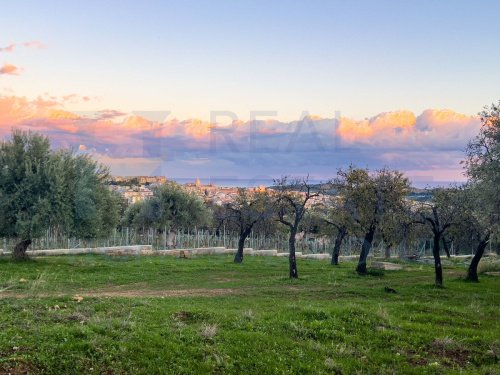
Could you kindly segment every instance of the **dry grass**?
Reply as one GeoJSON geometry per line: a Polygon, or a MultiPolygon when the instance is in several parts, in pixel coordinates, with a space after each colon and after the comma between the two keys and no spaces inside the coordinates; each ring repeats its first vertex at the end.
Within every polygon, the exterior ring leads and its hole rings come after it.
{"type": "Polygon", "coordinates": [[[213,339],[216,335],[218,331],[218,327],[217,324],[209,324],[203,323],[200,330],[200,335],[205,339],[209,340],[213,339]]]}
{"type": "Polygon", "coordinates": [[[478,266],[478,273],[493,272],[499,272],[500,270],[500,259],[495,255],[489,255],[489,256],[482,258],[478,266]]]}

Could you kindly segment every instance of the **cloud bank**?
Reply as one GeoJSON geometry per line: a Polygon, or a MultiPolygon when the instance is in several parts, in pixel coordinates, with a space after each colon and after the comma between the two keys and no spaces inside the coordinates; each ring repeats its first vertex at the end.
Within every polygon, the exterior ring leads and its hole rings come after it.
{"type": "Polygon", "coordinates": [[[468,141],[477,134],[481,120],[475,116],[468,116],[449,110],[428,109],[417,115],[409,111],[397,111],[381,113],[369,119],[357,120],[344,117],[329,119],[311,116],[292,122],[281,122],[276,120],[234,121],[229,126],[196,119],[179,120],[154,112],[143,112],[139,115],[107,110],[84,114],[74,113],[65,109],[63,105],[78,96],[73,94],[59,100],[40,98],[34,100],[12,96],[0,96],[0,138],[8,137],[13,127],[37,131],[50,136],[55,147],[71,147],[80,152],[88,152],[110,166],[115,174],[161,174],[170,177],[184,177],[258,179],[277,177],[284,174],[310,174],[313,178],[324,179],[334,175],[337,169],[353,163],[359,166],[375,169],[387,166],[405,171],[415,181],[439,181],[460,179],[462,175],[460,162],[464,157],[463,151],[468,141]]]}

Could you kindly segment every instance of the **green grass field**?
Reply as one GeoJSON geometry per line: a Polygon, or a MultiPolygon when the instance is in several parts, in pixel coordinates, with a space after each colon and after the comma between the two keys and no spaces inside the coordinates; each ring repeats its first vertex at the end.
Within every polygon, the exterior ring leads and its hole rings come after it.
{"type": "Polygon", "coordinates": [[[242,265],[233,264],[231,256],[218,256],[183,259],[156,257],[69,256],[40,258],[24,263],[13,263],[5,258],[0,261],[0,374],[203,374],[207,373],[284,374],[347,374],[424,373],[500,374],[500,277],[480,275],[480,284],[467,283],[461,280],[466,271],[463,264],[444,267],[445,289],[433,288],[433,268],[425,265],[406,265],[403,271],[385,271],[361,277],[354,273],[354,263],[346,263],[334,268],[327,261],[299,260],[299,280],[288,280],[288,260],[284,258],[247,257],[242,265]],[[394,288],[398,294],[385,292],[385,287],[394,288]]]}

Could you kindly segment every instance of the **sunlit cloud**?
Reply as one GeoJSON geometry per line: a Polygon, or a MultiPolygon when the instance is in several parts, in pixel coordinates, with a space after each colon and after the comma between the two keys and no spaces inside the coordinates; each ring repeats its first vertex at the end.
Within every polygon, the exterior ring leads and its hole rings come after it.
{"type": "Polygon", "coordinates": [[[365,120],[356,120],[347,118],[329,119],[310,115],[298,121],[282,122],[273,119],[258,121],[235,121],[230,125],[220,125],[197,119],[182,120],[166,118],[162,121],[154,121],[138,115],[133,115],[113,110],[98,111],[88,115],[72,113],[63,107],[76,93],[62,98],[40,97],[34,100],[12,96],[0,96],[0,137],[7,137],[13,127],[38,131],[51,137],[55,147],[70,147],[81,152],[90,153],[101,161],[110,165],[114,173],[134,174],[144,167],[143,174],[154,173],[207,177],[216,175],[253,176],[309,173],[323,177],[334,175],[337,168],[353,163],[362,167],[379,168],[386,166],[403,170],[416,178],[440,179],[444,176],[461,178],[460,160],[464,158],[463,151],[469,139],[477,134],[481,120],[476,116],[468,116],[449,110],[429,109],[417,115],[409,111],[384,112],[365,120]]]}
{"type": "Polygon", "coordinates": [[[0,67],[0,75],[19,75],[21,71],[19,68],[14,65],[10,64],[4,64],[4,65],[0,67]]]}

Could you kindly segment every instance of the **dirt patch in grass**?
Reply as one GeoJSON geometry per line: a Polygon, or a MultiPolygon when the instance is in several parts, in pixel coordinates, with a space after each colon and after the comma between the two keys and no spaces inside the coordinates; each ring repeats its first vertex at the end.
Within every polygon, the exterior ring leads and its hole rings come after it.
{"type": "Polygon", "coordinates": [[[437,358],[441,358],[444,365],[457,365],[462,368],[467,365],[471,354],[469,350],[461,345],[457,342],[451,339],[446,338],[442,339],[437,339],[429,346],[428,351],[429,354],[437,358]]]}
{"type": "MultiPolygon", "coordinates": [[[[205,311],[190,311],[182,310],[172,314],[173,320],[178,323],[181,323],[181,325],[186,324],[198,322],[204,322],[213,318],[212,314],[208,313],[205,311]]],[[[176,325],[179,326],[179,324],[176,325]]]]}
{"type": "MultiPolygon", "coordinates": [[[[163,290],[132,289],[126,290],[117,290],[114,288],[109,290],[103,289],[92,291],[82,291],[77,294],[80,300],[80,301],[86,298],[101,297],[180,297],[210,297],[234,294],[239,294],[237,289],[222,288],[216,289],[185,289],[163,290]],[[81,300],[80,297],[84,297],[81,300]]],[[[27,294],[14,293],[0,293],[0,299],[9,298],[26,298],[31,296],[27,294]]],[[[50,294],[45,293],[37,295],[37,298],[62,297],[68,296],[65,294],[50,294]]]]}
{"type": "Polygon", "coordinates": [[[218,283],[233,282],[237,281],[237,279],[231,278],[215,278],[214,281],[218,283]]]}
{"type": "MultiPolygon", "coordinates": [[[[289,285],[279,288],[282,289],[287,290],[295,292],[301,292],[305,291],[310,292],[316,292],[328,290],[329,289],[324,287],[306,286],[300,285],[298,286],[289,285]]],[[[269,288],[272,289],[277,288],[273,286],[269,288]]]]}
{"type": "Polygon", "coordinates": [[[201,297],[205,296],[208,297],[232,294],[237,292],[233,289],[223,288],[225,289],[187,289],[165,290],[134,290],[112,291],[101,290],[101,291],[81,293],[82,297],[182,297],[186,296],[193,297],[201,297]]]}
{"type": "Polygon", "coordinates": [[[179,320],[182,321],[187,321],[191,319],[193,314],[187,311],[180,311],[174,314],[173,315],[174,318],[179,320]]]}
{"type": "Polygon", "coordinates": [[[0,367],[0,375],[22,375],[35,374],[39,373],[39,370],[32,364],[28,362],[22,362],[7,364],[5,364],[0,367]]]}
{"type": "Polygon", "coordinates": [[[408,357],[407,362],[414,366],[425,366],[428,364],[428,360],[424,358],[423,359],[420,355],[413,351],[410,357],[408,357]]]}
{"type": "Polygon", "coordinates": [[[407,362],[415,366],[425,366],[436,361],[446,367],[453,367],[457,366],[461,368],[465,368],[469,362],[471,352],[457,343],[452,341],[442,340],[436,340],[428,346],[426,350],[418,351],[410,349],[406,351],[407,358],[407,362]]]}
{"type": "Polygon", "coordinates": [[[4,351],[0,351],[0,358],[4,358],[5,362],[0,364],[0,375],[16,375],[35,374],[40,372],[40,369],[32,363],[25,359],[18,357],[29,350],[27,348],[17,347],[4,351]]]}
{"type": "Polygon", "coordinates": [[[470,356],[470,351],[457,348],[449,348],[451,349],[438,350],[429,352],[437,358],[444,359],[443,363],[446,367],[446,365],[457,365],[462,368],[463,368],[468,364],[470,356]]]}

